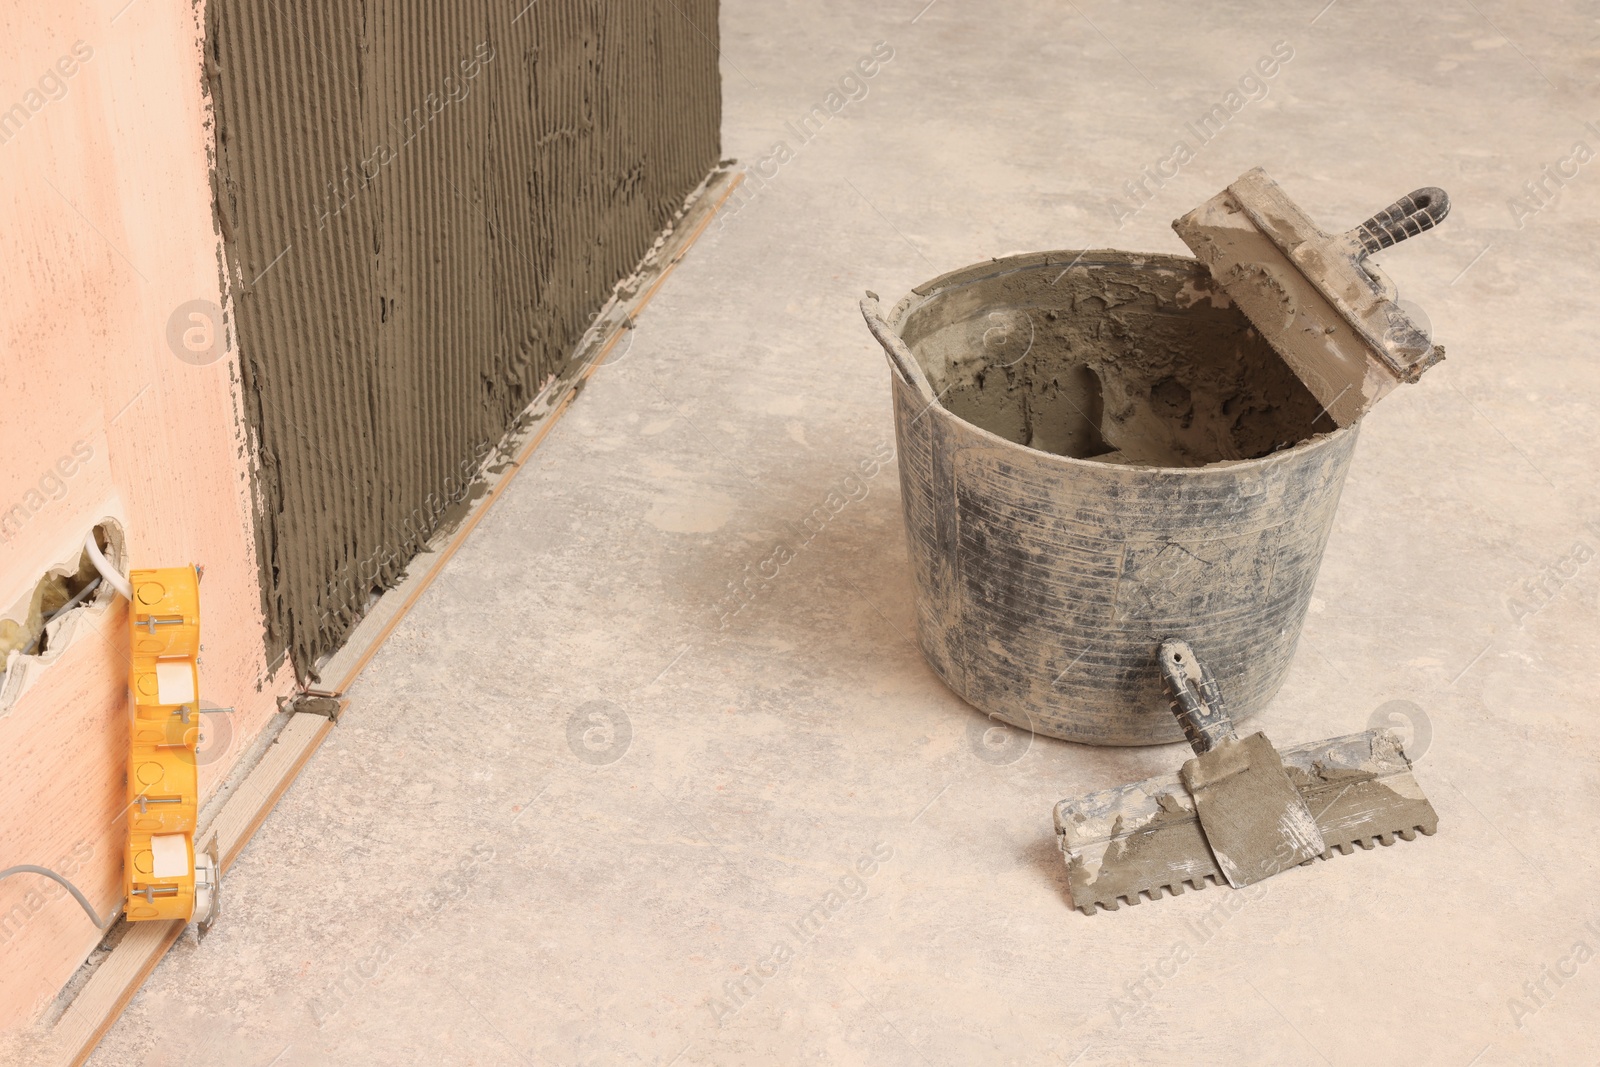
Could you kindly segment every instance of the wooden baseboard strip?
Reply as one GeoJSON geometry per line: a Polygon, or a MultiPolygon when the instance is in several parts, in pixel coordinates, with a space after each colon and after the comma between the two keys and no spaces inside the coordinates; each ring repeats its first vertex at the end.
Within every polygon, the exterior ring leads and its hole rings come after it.
{"type": "MultiPolygon", "coordinates": [[[[635,277],[638,287],[630,298],[611,300],[578,346],[574,356],[580,366],[551,385],[531,409],[538,417],[537,428],[515,450],[515,459],[474,508],[467,520],[441,547],[418,555],[414,567],[418,574],[387,594],[322,670],[325,675],[340,678],[335,692],[346,692],[376,652],[568,408],[582,383],[595,372],[730,196],[743,175],[724,169],[712,173],[699,195],[656,254],[635,277]]],[[[83,1064],[187,924],[136,922],[96,970],[50,1032],[48,1063],[74,1067],[83,1064]]],[[[196,841],[216,840],[222,869],[226,872],[333,726],[332,718],[301,712],[292,716],[278,738],[196,841]]],[[[224,918],[227,901],[225,882],[221,902],[224,918]]]]}
{"type": "Polygon", "coordinates": [[[334,726],[333,720],[323,715],[300,713],[292,716],[274,743],[200,839],[207,842],[215,835],[222,872],[226,872],[306,763],[334,726]]]}
{"type": "Polygon", "coordinates": [[[49,1063],[77,1067],[86,1061],[99,1041],[170,947],[179,937],[187,924],[179,920],[132,923],[127,933],[98,968],[51,1032],[49,1063]]]}
{"type": "Polygon", "coordinates": [[[408,567],[411,576],[385,594],[351,634],[345,644],[318,669],[324,679],[338,679],[330,688],[336,693],[346,692],[393,630],[413,606],[568,409],[583,384],[598,370],[641,312],[719,212],[742,180],[743,173],[723,168],[713,172],[658,251],[628,281],[635,286],[632,296],[612,298],[575,348],[573,361],[577,366],[545,388],[526,411],[521,441],[514,436],[502,445],[515,456],[462,523],[443,543],[419,553],[408,567]]]}
{"type": "MultiPolygon", "coordinates": [[[[87,982],[51,1031],[51,1063],[77,1067],[84,1062],[143,982],[186,927],[185,921],[131,923],[128,931],[87,982]]],[[[321,715],[297,714],[291,717],[266,753],[207,829],[196,835],[199,842],[217,838],[219,856],[224,870],[233,862],[334,725],[331,719],[321,715]]]]}

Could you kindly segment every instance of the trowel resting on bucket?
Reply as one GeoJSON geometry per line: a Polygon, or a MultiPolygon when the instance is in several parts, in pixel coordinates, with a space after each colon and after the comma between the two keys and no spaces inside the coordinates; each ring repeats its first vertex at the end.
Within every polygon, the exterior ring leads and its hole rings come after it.
{"type": "Polygon", "coordinates": [[[1438,818],[1414,778],[1397,733],[1384,729],[1292,747],[1278,753],[1261,733],[1237,739],[1213,677],[1183,641],[1164,641],[1158,654],[1172,708],[1197,754],[1179,772],[1057,803],[1055,813],[1056,832],[1066,859],[1073,905],[1086,913],[1140,903],[1142,892],[1154,899],[1225,880],[1236,887],[1251,884],[1288,868],[1358,846],[1369,850],[1375,840],[1385,845],[1436,832],[1438,818]]]}
{"type": "Polygon", "coordinates": [[[1208,201],[1172,223],[1174,229],[1251,322],[1308,387],[1339,427],[1349,425],[1398,384],[1414,382],[1445,354],[1396,302],[1396,289],[1367,256],[1438,225],[1450,209],[1447,195],[1439,188],[1418,189],[1345,234],[1330,234],[1320,229],[1260,168],[1253,168],[1208,201]]]}

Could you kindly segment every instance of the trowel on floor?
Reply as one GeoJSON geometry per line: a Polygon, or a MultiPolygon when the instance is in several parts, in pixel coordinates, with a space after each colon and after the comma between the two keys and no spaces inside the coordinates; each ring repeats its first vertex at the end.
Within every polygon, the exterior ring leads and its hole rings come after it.
{"type": "Polygon", "coordinates": [[[1055,827],[1066,861],[1073,904],[1086,914],[1141,903],[1141,893],[1153,899],[1215,884],[1248,885],[1312,859],[1415,837],[1436,832],[1437,816],[1416,782],[1397,733],[1383,729],[1292,747],[1279,753],[1260,732],[1242,740],[1236,736],[1215,680],[1184,641],[1164,641],[1157,654],[1172,709],[1196,753],[1179,772],[1057,803],[1055,827]]]}
{"type": "Polygon", "coordinates": [[[1438,225],[1450,209],[1445,191],[1433,187],[1416,190],[1345,234],[1330,234],[1320,229],[1261,168],[1253,168],[1208,201],[1172,223],[1174,229],[1261,334],[1297,374],[1339,427],[1351,424],[1398,384],[1415,382],[1426,369],[1443,358],[1444,352],[1397,302],[1397,289],[1367,256],[1438,225]]]}

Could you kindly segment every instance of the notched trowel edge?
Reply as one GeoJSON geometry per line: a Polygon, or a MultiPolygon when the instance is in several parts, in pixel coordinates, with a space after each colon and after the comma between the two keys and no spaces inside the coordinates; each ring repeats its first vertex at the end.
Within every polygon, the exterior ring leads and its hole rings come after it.
{"type": "MultiPolygon", "coordinates": [[[[1201,828],[1191,799],[1176,772],[1058,802],[1054,814],[1058,842],[1065,856],[1073,905],[1086,914],[1141,903],[1143,894],[1153,899],[1224,882],[1201,828]]],[[[1327,846],[1320,858],[1415,838],[1437,832],[1437,815],[1415,779],[1398,732],[1380,729],[1286,748],[1280,752],[1285,770],[1307,805],[1327,846]]]]}

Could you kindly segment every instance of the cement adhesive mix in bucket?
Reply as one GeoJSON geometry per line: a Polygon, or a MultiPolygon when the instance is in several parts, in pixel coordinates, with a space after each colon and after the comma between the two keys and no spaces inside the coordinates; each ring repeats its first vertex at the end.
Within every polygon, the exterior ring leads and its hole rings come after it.
{"type": "MultiPolygon", "coordinates": [[[[862,301],[863,316],[890,361],[906,532],[914,580],[919,644],[930,666],[953,691],[992,717],[1049,736],[1098,745],[1147,745],[1190,738],[1200,760],[1237,744],[1232,774],[1249,764],[1231,726],[1265,707],[1282,684],[1293,656],[1364,412],[1398,383],[1413,381],[1443,355],[1395,302],[1394,288],[1365,256],[1438,224],[1449,208],[1442,190],[1420,189],[1346,234],[1325,234],[1257,168],[1173,225],[1200,259],[1105,250],[1044,252],[1007,257],[957,270],[917,287],[885,315],[874,293],[862,301]],[[1179,641],[1205,667],[1225,729],[1201,743],[1157,649],[1179,641]]],[[[1194,793],[1172,776],[1058,804],[1057,819],[1077,906],[1105,906],[1220,878],[1244,885],[1310,856],[1434,830],[1436,820],[1395,737],[1373,731],[1292,750],[1261,782],[1195,812],[1194,793]],[[1382,784],[1367,791],[1371,817],[1318,838],[1291,810],[1327,783],[1295,769],[1335,755],[1344,777],[1382,784]],[[1225,831],[1235,852],[1218,864],[1217,841],[1225,831]],[[1302,827],[1290,848],[1271,827],[1302,827]]],[[[1280,757],[1261,737],[1252,771],[1280,757]]]]}

